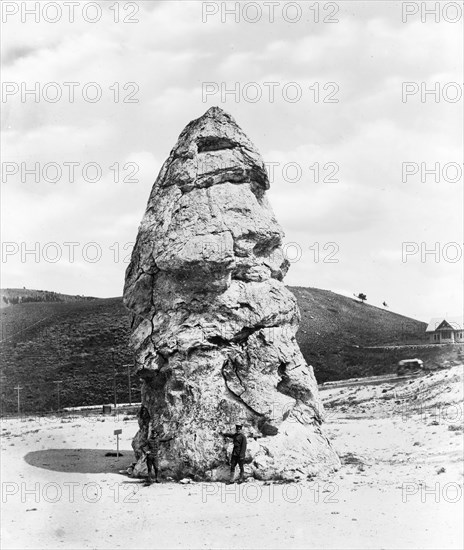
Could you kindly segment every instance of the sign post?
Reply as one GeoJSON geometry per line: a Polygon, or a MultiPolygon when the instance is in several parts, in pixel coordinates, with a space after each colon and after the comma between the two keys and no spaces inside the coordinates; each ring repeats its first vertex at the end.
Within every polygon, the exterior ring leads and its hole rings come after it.
{"type": "Polygon", "coordinates": [[[115,353],[113,348],[111,348],[111,353],[113,368],[113,383],[114,403],[114,407],[116,413],[117,411],[117,402],[116,381],[116,366],[114,356],[115,353]]]}
{"type": "Polygon", "coordinates": [[[63,381],[59,380],[53,382],[57,384],[57,394],[58,408],[58,412],[60,409],[60,383],[61,385],[63,381]]]}
{"type": "Polygon", "coordinates": [[[17,406],[18,414],[19,416],[21,411],[20,404],[20,391],[24,388],[20,386],[19,385],[19,384],[13,389],[17,390],[17,406]]]}
{"type": "Polygon", "coordinates": [[[117,457],[119,457],[119,436],[122,432],[122,429],[116,429],[118,430],[114,430],[114,435],[116,435],[117,439],[117,457]]]}
{"type": "Polygon", "coordinates": [[[131,374],[130,369],[132,366],[133,365],[129,363],[122,365],[127,367],[128,383],[128,391],[129,401],[129,405],[132,405],[131,392],[131,374]]]}

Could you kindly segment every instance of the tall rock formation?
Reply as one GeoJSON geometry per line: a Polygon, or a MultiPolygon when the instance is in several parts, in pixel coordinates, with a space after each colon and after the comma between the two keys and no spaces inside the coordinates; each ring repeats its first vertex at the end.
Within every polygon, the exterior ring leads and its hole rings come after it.
{"type": "Polygon", "coordinates": [[[236,422],[242,423],[249,440],[246,471],[259,479],[277,478],[294,479],[339,466],[338,457],[320,429],[322,408],[312,368],[306,364],[295,338],[300,318],[296,300],[282,281],[289,267],[282,250],[283,233],[266,198],[269,181],[262,159],[256,149],[231,116],[214,106],[201,117],[189,123],[183,131],[153,186],[126,274],[124,301],[132,313],[132,343],[143,384],[142,401],[146,409],[133,445],[137,452],[143,430],[149,422],[160,435],[174,438],[160,446],[160,468],[164,474],[176,477],[192,475],[202,479],[222,479],[227,471],[228,442],[219,433],[232,430],[236,422]]]}

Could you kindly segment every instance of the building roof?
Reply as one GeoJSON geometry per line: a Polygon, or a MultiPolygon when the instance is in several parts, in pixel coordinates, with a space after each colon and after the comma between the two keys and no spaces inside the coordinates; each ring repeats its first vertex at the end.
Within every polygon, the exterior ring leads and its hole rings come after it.
{"type": "Polygon", "coordinates": [[[431,319],[426,329],[426,332],[433,332],[437,330],[440,325],[444,322],[448,323],[454,330],[463,330],[464,326],[463,317],[461,316],[448,316],[446,317],[436,317],[431,319]]]}

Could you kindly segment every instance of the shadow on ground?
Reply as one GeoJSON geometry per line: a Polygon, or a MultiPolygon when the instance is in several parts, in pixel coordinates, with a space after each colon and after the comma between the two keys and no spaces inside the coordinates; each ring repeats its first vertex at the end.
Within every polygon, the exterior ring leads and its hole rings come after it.
{"type": "Polygon", "coordinates": [[[125,451],[121,457],[110,456],[104,456],[108,452],[115,452],[111,450],[97,449],[48,449],[45,450],[29,452],[23,459],[30,465],[40,468],[61,472],[88,473],[117,473],[122,469],[126,469],[130,464],[133,459],[133,453],[125,451]]]}

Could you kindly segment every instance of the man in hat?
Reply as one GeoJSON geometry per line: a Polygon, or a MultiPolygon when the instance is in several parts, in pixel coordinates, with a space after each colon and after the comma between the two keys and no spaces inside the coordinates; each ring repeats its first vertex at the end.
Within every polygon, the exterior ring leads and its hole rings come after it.
{"type": "Polygon", "coordinates": [[[148,476],[147,483],[151,484],[154,480],[155,484],[160,482],[158,478],[159,466],[158,458],[159,450],[159,444],[172,440],[174,437],[167,437],[161,438],[156,432],[155,428],[152,428],[148,438],[140,449],[145,453],[146,457],[148,476]]]}
{"type": "Polygon", "coordinates": [[[247,445],[247,441],[246,437],[242,431],[243,426],[237,423],[235,433],[227,433],[223,432],[222,435],[233,439],[233,447],[230,465],[230,479],[227,484],[234,484],[235,473],[235,469],[238,464],[240,471],[238,483],[242,483],[244,480],[244,464],[247,445]]]}

